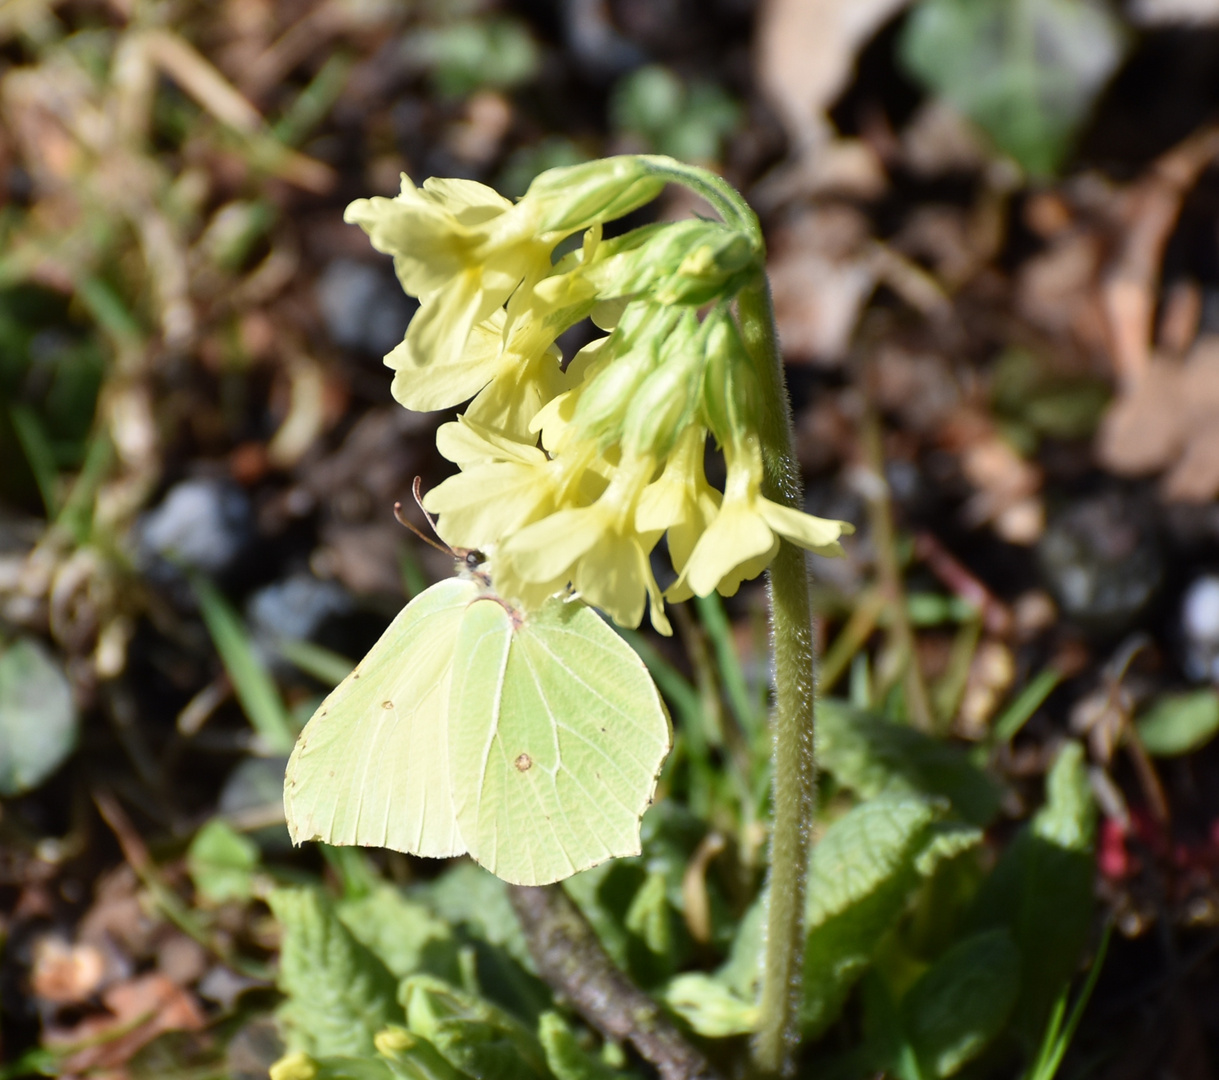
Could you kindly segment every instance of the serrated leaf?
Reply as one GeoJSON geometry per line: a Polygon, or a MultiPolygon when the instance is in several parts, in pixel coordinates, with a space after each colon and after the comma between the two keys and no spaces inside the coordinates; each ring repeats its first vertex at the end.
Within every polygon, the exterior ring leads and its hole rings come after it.
{"type": "Polygon", "coordinates": [[[920,866],[932,871],[938,861],[963,843],[965,837],[936,828],[946,806],[915,795],[885,794],[856,807],[832,824],[812,851],[806,918],[805,981],[801,1019],[806,1035],[817,1036],[835,1020],[853,985],[867,968],[882,937],[893,927],[921,879],[920,866]]]}
{"type": "Polygon", "coordinates": [[[1219,730],[1219,695],[1211,688],[1190,693],[1167,695],[1158,698],[1146,714],[1135,721],[1138,736],[1147,752],[1156,756],[1174,756],[1189,753],[1210,741],[1219,730]]]}
{"type": "Polygon", "coordinates": [[[435,916],[424,904],[411,900],[393,886],[382,883],[365,896],[338,904],[336,913],[352,935],[381,960],[392,974],[400,979],[424,969],[440,976],[456,972],[456,948],[449,925],[435,916]]]}
{"type": "Polygon", "coordinates": [[[994,781],[970,762],[963,749],[909,728],[880,718],[833,699],[819,701],[816,731],[817,756],[820,766],[833,774],[839,783],[868,800],[884,791],[904,791],[948,799],[958,815],[971,825],[986,826],[999,810],[1000,792],[994,781]]]}
{"type": "Polygon", "coordinates": [[[0,649],[0,796],[11,797],[31,790],[54,772],[75,747],[78,727],[78,716],[69,682],[59,663],[46,647],[34,638],[23,637],[0,649]]]}
{"type": "Polygon", "coordinates": [[[1003,1029],[1017,998],[1020,981],[1020,955],[1008,931],[1002,928],[969,937],[948,949],[910,989],[902,1000],[903,1028],[919,1060],[924,1078],[943,1078],[951,1076],[985,1049],[988,1043],[1003,1029]]]}
{"type": "Polygon", "coordinates": [[[538,1033],[550,1071],[557,1080],[624,1080],[624,1073],[614,1069],[582,1047],[574,1033],[557,1013],[547,1012],[540,1017],[538,1033]]]}
{"type": "Polygon", "coordinates": [[[283,930],[278,987],[288,996],[279,1014],[288,1048],[320,1056],[373,1054],[373,1035],[393,1023],[401,1023],[404,1017],[396,999],[397,981],[385,965],[347,931],[327,897],[313,889],[286,889],[274,891],[268,901],[283,930]]]}
{"type": "Polygon", "coordinates": [[[1054,172],[1069,150],[1072,138],[1124,53],[1124,36],[1118,19],[1099,0],[924,0],[913,10],[900,43],[900,57],[909,71],[982,127],[999,147],[1034,175],[1054,172]]]}
{"type": "Polygon", "coordinates": [[[239,833],[220,819],[212,819],[199,830],[187,851],[187,868],[197,891],[205,898],[215,903],[221,903],[228,900],[247,900],[252,894],[253,875],[260,858],[258,846],[249,838],[239,833]]]}
{"type": "Polygon", "coordinates": [[[434,912],[451,924],[466,924],[474,934],[490,944],[501,948],[528,971],[533,971],[533,963],[518,920],[509,900],[505,882],[473,863],[464,862],[454,866],[424,888],[421,893],[434,912]]]}
{"type": "Polygon", "coordinates": [[[405,1008],[409,1030],[428,1040],[450,1064],[478,1080],[535,1080],[548,1075],[543,1050],[536,1036],[513,1016],[484,999],[463,992],[433,977],[422,975],[405,979],[400,990],[400,1000],[405,1008]]]}
{"type": "Polygon", "coordinates": [[[1071,741],[1062,748],[1047,777],[1047,804],[1011,843],[979,890],[969,922],[976,929],[1003,926],[1009,930],[1021,955],[1022,981],[1014,1022],[1031,1047],[1036,1046],[1053,1002],[1076,970],[1091,927],[1094,867],[1092,848],[1096,817],[1082,745],[1071,741]]]}
{"type": "Polygon", "coordinates": [[[756,1028],[760,1015],[756,1002],[744,999],[738,995],[718,977],[701,973],[687,973],[673,978],[663,991],[664,1002],[687,1022],[696,1033],[706,1037],[719,1038],[752,1032],[756,1028]]]}

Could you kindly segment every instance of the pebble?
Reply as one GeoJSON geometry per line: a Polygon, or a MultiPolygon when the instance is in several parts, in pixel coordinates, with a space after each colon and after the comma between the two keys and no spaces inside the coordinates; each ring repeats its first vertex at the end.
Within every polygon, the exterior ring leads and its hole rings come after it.
{"type": "Polygon", "coordinates": [[[354,259],[340,258],[329,262],[317,282],[316,297],[329,337],[341,348],[361,351],[379,357],[389,352],[402,341],[411,317],[419,304],[405,294],[396,279],[383,269],[354,259]]]}
{"type": "Polygon", "coordinates": [[[253,537],[253,515],[249,500],[241,489],[227,481],[209,478],[196,478],[183,481],[171,488],[161,503],[142,518],[136,528],[137,548],[147,562],[161,561],[178,564],[214,575],[222,574],[233,566],[247,548],[253,537]]]}
{"type": "Polygon", "coordinates": [[[1042,574],[1065,616],[1105,633],[1121,633],[1154,595],[1163,577],[1163,563],[1153,534],[1140,520],[1139,508],[1118,493],[1112,492],[1071,504],[1051,520],[1037,549],[1042,574]]]}
{"type": "Polygon", "coordinates": [[[1198,682],[1219,682],[1219,576],[1205,575],[1194,580],[1186,591],[1181,608],[1181,623],[1185,645],[1184,667],[1188,678],[1198,682]]]}
{"type": "Polygon", "coordinates": [[[266,637],[273,641],[284,638],[308,640],[314,637],[325,622],[331,618],[349,614],[353,608],[351,597],[338,582],[321,580],[308,573],[299,573],[263,587],[252,595],[247,606],[247,615],[251,629],[256,635],[266,637]]]}

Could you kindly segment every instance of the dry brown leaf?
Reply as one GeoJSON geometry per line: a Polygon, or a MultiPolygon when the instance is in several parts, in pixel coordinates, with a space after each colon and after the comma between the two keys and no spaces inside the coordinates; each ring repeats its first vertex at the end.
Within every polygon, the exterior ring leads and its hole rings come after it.
{"type": "Polygon", "coordinates": [[[1065,233],[1045,252],[1027,260],[1021,268],[1016,281],[1015,301],[1018,312],[1035,325],[1054,334],[1072,334],[1088,351],[1103,352],[1108,342],[1105,314],[1097,299],[1097,281],[1102,263],[1104,247],[1101,237],[1093,232],[1080,231],[1065,233]]]}
{"type": "Polygon", "coordinates": [[[775,235],[768,267],[781,346],[787,358],[831,365],[840,362],[845,356],[861,310],[875,287],[876,274],[866,246],[868,231],[866,219],[856,210],[839,206],[806,212],[787,225],[775,235]]]}
{"type": "Polygon", "coordinates": [[[34,947],[33,963],[30,978],[30,987],[37,998],[56,1004],[67,1004],[85,1001],[99,989],[106,974],[106,957],[98,947],[89,943],[73,944],[55,934],[39,938],[34,947]]]}
{"type": "Polygon", "coordinates": [[[1202,502],[1219,496],[1219,335],[1201,339],[1183,363],[1164,359],[1154,359],[1140,380],[1112,403],[1104,419],[1097,436],[1097,457],[1102,465],[1122,475],[1149,475],[1169,469],[1161,491],[1169,501],[1202,502]]]}
{"type": "Polygon", "coordinates": [[[117,1076],[127,1075],[123,1068],[137,1052],[161,1034],[170,1031],[199,1031],[206,1025],[206,1018],[195,998],[163,974],[154,972],[114,986],[103,994],[103,1003],[108,1011],[106,1015],[88,1017],[71,1028],[48,1030],[44,1040],[50,1048],[69,1048],[86,1041],[90,1044],[72,1052],[59,1063],[60,1073],[64,1078],[118,1069],[117,1076]]]}
{"type": "Polygon", "coordinates": [[[853,72],[857,52],[884,24],[906,6],[909,0],[768,0],[762,5],[756,37],[756,69],[761,87],[778,110],[796,144],[805,147],[827,141],[831,126],[825,113],[846,86],[853,72]]]}

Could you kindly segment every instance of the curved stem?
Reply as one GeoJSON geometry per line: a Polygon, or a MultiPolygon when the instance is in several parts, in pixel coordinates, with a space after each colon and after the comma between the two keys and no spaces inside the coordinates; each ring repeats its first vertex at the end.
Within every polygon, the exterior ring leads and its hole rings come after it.
{"type": "MultiPolygon", "coordinates": [[[[775,663],[776,701],[773,718],[773,808],[766,939],[760,1006],[760,1024],[752,1047],[755,1067],[764,1075],[786,1074],[791,1068],[798,1039],[798,1013],[802,991],[805,897],[816,778],[814,747],[814,655],[809,580],[803,552],[784,539],[769,572],[772,644],[775,663]]],[[[769,289],[763,274],[737,296],[742,335],[762,388],[760,434],[765,465],[764,494],[771,499],[802,510],[802,484],[793,449],[791,416],[777,344],[769,289]]]]}
{"type": "Polygon", "coordinates": [[[640,155],[639,160],[643,162],[651,172],[683,186],[705,199],[716,211],[725,223],[746,233],[761,252],[764,245],[760,224],[753,210],[732,185],[707,169],[689,165],[662,155],[640,155]]]}

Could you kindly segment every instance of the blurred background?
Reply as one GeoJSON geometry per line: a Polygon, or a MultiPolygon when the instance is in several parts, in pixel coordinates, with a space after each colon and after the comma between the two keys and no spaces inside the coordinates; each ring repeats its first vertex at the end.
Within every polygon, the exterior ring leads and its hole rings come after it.
{"type": "MultiPolygon", "coordinates": [[[[13,1078],[37,1068],[127,1076],[164,1030],[198,1031],[267,983],[214,956],[275,951],[267,911],[208,873],[278,858],[282,873],[336,873],[315,851],[289,855],[278,799],[294,731],[406,600],[452,568],[393,521],[392,505],[446,475],[432,438],[443,416],[409,414],[392,401],[381,357],[400,340],[415,305],[342,211],[352,198],[396,193],[400,174],[471,177],[518,197],[540,170],[616,153],[656,151],[716,169],[744,191],[762,219],[810,511],[858,524],[845,561],[815,560],[826,692],[876,707],[900,693],[903,717],[923,731],[980,747],[1000,738],[1008,822],[1025,817],[1048,761],[1067,734],[1085,739],[1102,818],[1097,907],[1121,931],[1105,999],[1129,1019],[1130,1051],[1104,1077],[1208,1077],[1219,1038],[1219,763],[1219,463],[1219,0],[0,0],[0,1058],[13,1078]],[[107,1048],[65,1065],[61,1049],[88,1038],[107,1048]],[[219,822],[211,848],[189,847],[204,823],[219,822]]],[[[677,672],[697,669],[707,619],[721,619],[750,693],[766,691],[765,595],[760,585],[681,623],[676,641],[650,645],[677,672]]],[[[226,1075],[257,1075],[276,1054],[255,1035],[218,1049],[226,1075]]],[[[644,213],[674,219],[700,209],[676,190],[644,213]]],[[[401,879],[431,871],[390,859],[376,865],[401,879]]],[[[161,1076],[188,1068],[172,1056],[155,1058],[161,1076]]]]}

